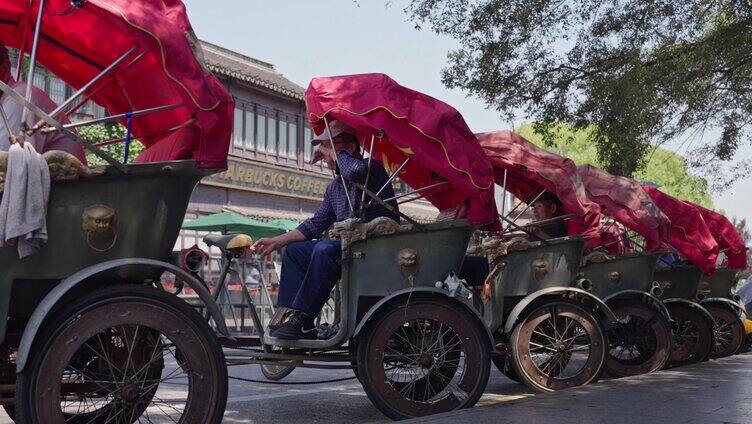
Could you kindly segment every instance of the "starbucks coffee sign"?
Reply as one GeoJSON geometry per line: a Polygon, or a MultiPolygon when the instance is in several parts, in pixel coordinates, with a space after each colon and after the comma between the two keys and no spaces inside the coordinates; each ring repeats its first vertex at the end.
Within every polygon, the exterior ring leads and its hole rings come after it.
{"type": "Polygon", "coordinates": [[[296,170],[230,157],[228,161],[228,169],[221,173],[206,177],[201,182],[205,184],[229,188],[301,198],[313,200],[320,200],[323,196],[327,185],[331,181],[331,177],[304,171],[296,170]]]}

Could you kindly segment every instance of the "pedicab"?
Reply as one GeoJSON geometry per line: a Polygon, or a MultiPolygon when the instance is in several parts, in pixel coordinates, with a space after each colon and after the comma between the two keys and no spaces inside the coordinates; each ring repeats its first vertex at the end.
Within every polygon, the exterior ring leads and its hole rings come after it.
{"type": "Polygon", "coordinates": [[[607,369],[612,376],[621,377],[657,371],[667,365],[673,350],[673,337],[670,305],[660,301],[664,291],[654,281],[655,266],[658,255],[655,251],[660,247],[669,230],[670,222],[637,181],[628,178],[614,175],[590,165],[584,165],[577,168],[587,198],[599,205],[601,213],[608,218],[601,226],[601,253],[589,255],[583,262],[582,276],[592,282],[592,293],[603,299],[624,322],[610,333],[611,353],[607,369]],[[644,244],[641,251],[635,251],[626,234],[627,229],[642,235],[644,244]]]}
{"type": "MultiPolygon", "coordinates": [[[[203,284],[169,259],[194,187],[203,176],[225,168],[232,124],[233,100],[218,81],[203,69],[194,53],[199,51],[181,2],[106,0],[81,1],[45,0],[24,2],[0,0],[0,42],[21,51],[19,68],[33,75],[39,63],[77,90],[56,111],[42,110],[3,82],[0,86],[4,96],[11,96],[40,121],[22,132],[26,136],[38,131],[59,131],[109,163],[104,167],[90,170],[62,151],[50,156],[59,162],[48,162],[52,179],[46,211],[47,242],[29,256],[20,257],[15,245],[0,247],[0,342],[3,358],[0,402],[16,422],[52,424],[66,422],[135,422],[143,415],[160,422],[220,423],[227,399],[227,373],[223,352],[215,333],[199,313],[183,300],[160,289],[159,276],[170,272],[204,301],[219,333],[228,333],[220,312],[203,284]],[[116,158],[76,136],[76,126],[118,121],[128,128],[126,140],[139,139],[147,148],[132,164],[125,158],[116,158]],[[63,125],[64,115],[71,114],[90,99],[105,107],[110,115],[102,119],[63,125]]],[[[21,128],[9,128],[9,133],[21,136],[21,128]]],[[[15,194],[7,185],[3,197],[15,194]]]]}
{"type": "Polygon", "coordinates": [[[653,201],[671,221],[671,227],[663,243],[686,259],[677,258],[672,252],[658,259],[654,280],[660,285],[663,292],[662,298],[677,326],[674,350],[668,365],[680,366],[705,360],[711,354],[714,343],[714,329],[715,321],[709,310],[699,303],[698,292],[703,274],[710,274],[715,270],[719,247],[697,209],[664,193],[650,185],[644,183],[643,187],[653,201]]]}
{"type": "MultiPolygon", "coordinates": [[[[315,131],[320,134],[334,119],[354,129],[371,162],[378,159],[391,174],[384,187],[375,187],[367,178],[363,184],[355,183],[361,194],[347,193],[354,218],[335,224],[328,235],[342,241],[342,269],[335,314],[340,317],[337,333],[323,340],[280,340],[267,334],[253,308],[249,308],[258,334],[226,341],[225,346],[242,349],[227,358],[230,362],[331,369],[353,369],[372,403],[389,418],[401,419],[449,411],[474,405],[485,389],[490,371],[490,355],[493,339],[457,277],[473,228],[498,225],[491,169],[476,140],[457,111],[442,102],[401,86],[382,73],[312,79],[306,93],[308,118],[315,131]],[[394,211],[391,201],[406,201],[420,195],[437,207],[448,220],[421,224],[401,212],[401,224],[385,217],[364,223],[361,216],[371,201],[394,211]],[[384,201],[378,194],[397,177],[413,189],[384,201]]],[[[231,259],[238,251],[225,247],[235,236],[210,241],[231,259]]]]}
{"type": "MultiPolygon", "coordinates": [[[[484,242],[493,270],[484,287],[483,310],[489,328],[497,338],[497,355],[493,358],[497,368],[510,378],[522,381],[537,390],[548,391],[586,384],[598,379],[607,363],[608,353],[608,331],[619,322],[611,309],[603,300],[592,294],[590,281],[579,278],[580,263],[585,246],[597,244],[597,227],[593,230],[593,224],[598,222],[598,206],[577,193],[581,190],[574,164],[569,160],[536,147],[516,134],[506,131],[476,135],[494,169],[497,184],[514,195],[529,205],[516,216],[520,216],[547,191],[556,195],[562,203],[563,216],[537,223],[541,225],[566,219],[567,233],[575,236],[532,242],[514,239],[508,242],[484,242]]],[[[508,224],[501,234],[516,227],[516,219],[503,218],[508,224]]]]}
{"type": "Polygon", "coordinates": [[[715,342],[710,357],[714,359],[731,355],[739,352],[745,343],[746,336],[745,325],[748,315],[744,305],[733,290],[737,282],[737,273],[747,267],[747,254],[745,245],[734,225],[723,215],[688,201],[684,202],[693,207],[699,212],[719,247],[725,258],[715,270],[712,275],[702,275],[698,295],[700,302],[710,313],[714,319],[714,338],[715,342]]]}

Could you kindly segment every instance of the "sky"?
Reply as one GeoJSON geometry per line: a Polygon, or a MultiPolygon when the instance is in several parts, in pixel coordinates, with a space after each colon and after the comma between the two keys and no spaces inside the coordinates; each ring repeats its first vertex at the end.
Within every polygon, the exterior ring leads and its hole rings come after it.
{"type": "MultiPolygon", "coordinates": [[[[277,70],[305,88],[312,77],[358,73],[379,72],[387,74],[401,84],[439,99],[453,106],[461,112],[471,129],[476,132],[515,128],[524,121],[503,121],[495,111],[486,109],[482,101],[458,90],[449,90],[441,84],[440,72],[446,63],[446,54],[458,45],[452,38],[439,36],[426,29],[417,31],[402,10],[408,0],[265,0],[184,0],[195,32],[202,39],[275,65],[277,70]]],[[[748,177],[738,181],[724,193],[713,195],[715,207],[724,210],[729,216],[744,217],[752,224],[752,178],[748,177]]],[[[752,147],[746,145],[740,152],[740,158],[752,159],[752,147]]],[[[682,154],[686,153],[687,146],[677,140],[676,149],[682,154]]]]}

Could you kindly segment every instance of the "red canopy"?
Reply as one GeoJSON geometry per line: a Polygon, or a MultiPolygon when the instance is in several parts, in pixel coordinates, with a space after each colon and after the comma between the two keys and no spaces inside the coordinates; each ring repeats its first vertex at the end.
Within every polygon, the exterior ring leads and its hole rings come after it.
{"type": "Polygon", "coordinates": [[[664,241],[671,246],[706,273],[710,273],[716,268],[716,262],[719,251],[719,245],[713,237],[699,210],[685,202],[666,194],[654,187],[646,184],[643,188],[666,216],[671,220],[671,226],[668,238],[664,241]]]}
{"type": "Polygon", "coordinates": [[[510,131],[497,131],[476,135],[484,152],[494,167],[495,180],[499,185],[503,184],[505,169],[507,173],[506,189],[523,202],[531,202],[543,189],[556,195],[562,203],[563,214],[573,214],[576,216],[567,222],[567,230],[569,235],[580,235],[586,239],[587,246],[591,248],[600,245],[600,217],[598,205],[587,199],[575,165],[571,160],[538,147],[518,134],[510,131]]]}
{"type": "Polygon", "coordinates": [[[372,134],[377,136],[372,154],[375,159],[381,160],[387,169],[395,169],[409,156],[410,160],[398,176],[415,190],[443,181],[450,182],[421,193],[442,212],[459,206],[460,214],[457,218],[467,218],[472,224],[499,227],[494,197],[493,172],[477,141],[460,114],[449,105],[426,95],[401,86],[384,74],[363,74],[358,75],[313,78],[306,92],[308,118],[317,134],[324,130],[324,119],[338,120],[355,129],[365,149],[369,150],[372,134]]]}
{"type": "MultiPolygon", "coordinates": [[[[71,0],[46,0],[38,51],[38,61],[56,75],[75,88],[79,88],[128,51],[134,49],[132,53],[106,77],[88,91],[93,100],[114,114],[161,106],[180,104],[179,108],[133,118],[132,132],[147,148],[138,162],[194,159],[201,168],[225,168],[232,127],[233,100],[216,78],[203,68],[193,52],[199,50],[182,2],[178,0],[88,0],[80,7],[73,7],[71,0]]],[[[0,0],[0,42],[30,53],[39,1],[0,0]]]]}
{"type": "Polygon", "coordinates": [[[646,238],[646,250],[653,250],[659,247],[668,236],[671,223],[637,181],[625,177],[613,175],[599,168],[588,165],[578,166],[578,171],[588,197],[592,201],[599,204],[601,213],[610,217],[646,238]]]}
{"type": "Polygon", "coordinates": [[[712,235],[728,259],[728,268],[745,269],[747,266],[747,253],[745,244],[733,223],[721,214],[688,201],[683,201],[699,211],[712,235]]]}

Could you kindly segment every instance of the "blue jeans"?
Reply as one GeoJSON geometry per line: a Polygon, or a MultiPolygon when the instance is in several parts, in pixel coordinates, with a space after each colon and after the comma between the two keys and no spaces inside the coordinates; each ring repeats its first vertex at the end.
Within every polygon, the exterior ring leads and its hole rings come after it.
{"type": "Polygon", "coordinates": [[[286,247],[283,257],[277,305],[301,311],[313,317],[317,317],[330,295],[332,289],[339,279],[341,271],[341,242],[337,240],[317,240],[292,243],[286,247]]]}

